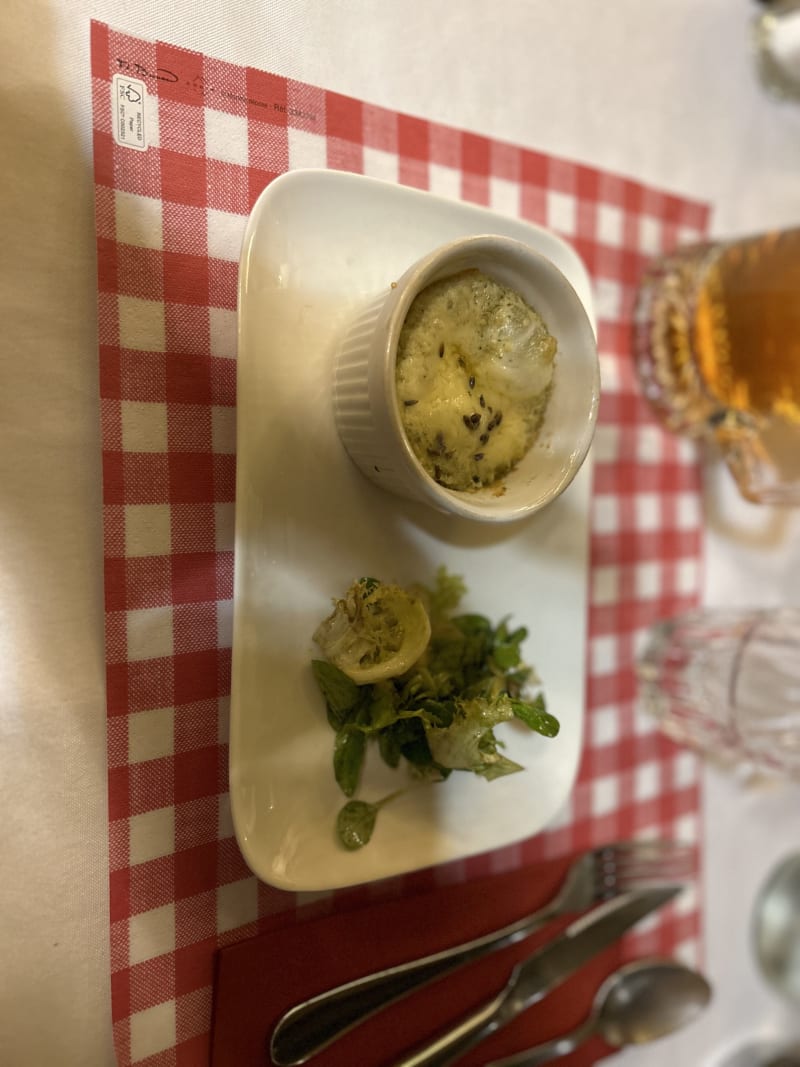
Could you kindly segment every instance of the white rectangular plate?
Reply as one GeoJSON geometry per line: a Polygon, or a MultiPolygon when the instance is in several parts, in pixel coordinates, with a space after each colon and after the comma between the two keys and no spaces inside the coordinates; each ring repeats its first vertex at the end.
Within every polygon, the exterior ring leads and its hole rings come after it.
{"type": "MultiPolygon", "coordinates": [[[[468,523],[391,496],[367,482],[350,461],[338,440],[331,408],[332,357],[341,331],[362,304],[433,247],[463,234],[498,233],[522,240],[552,259],[568,277],[592,316],[591,284],[576,251],[544,229],[480,208],[397,185],[334,171],[295,171],[278,178],[263,192],[248,222],[240,267],[235,591],[230,756],[230,785],[235,834],[249,866],[263,881],[288,890],[324,890],[370,881],[492,850],[538,833],[565,805],[574,782],[582,741],[586,649],[587,571],[591,460],[557,502],[525,522],[499,527],[468,523]],[[493,782],[457,771],[444,784],[410,788],[381,812],[372,842],[358,852],[346,852],[335,839],[334,818],[344,800],[332,776],[333,735],[310,670],[313,630],[354,578],[365,575],[402,583],[430,581],[440,564],[465,578],[470,594],[462,607],[497,620],[507,615],[530,630],[523,652],[541,676],[549,710],[561,720],[559,737],[547,740],[512,723],[497,729],[509,755],[527,770],[493,782]]],[[[358,796],[374,801],[407,780],[370,757],[358,796]]]]}

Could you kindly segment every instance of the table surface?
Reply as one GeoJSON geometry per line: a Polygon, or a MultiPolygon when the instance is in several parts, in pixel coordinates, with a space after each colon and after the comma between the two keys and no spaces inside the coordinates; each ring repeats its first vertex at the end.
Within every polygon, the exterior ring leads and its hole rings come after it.
{"type": "MultiPolygon", "coordinates": [[[[759,88],[752,63],[750,25],[757,5],[741,1],[621,0],[601,8],[590,0],[509,0],[489,16],[478,0],[431,0],[417,10],[399,1],[336,0],[322,6],[310,0],[175,2],[169,8],[148,0],[131,7],[118,0],[6,0],[3,11],[3,131],[7,152],[0,200],[8,270],[4,278],[0,413],[0,794],[4,811],[4,870],[0,928],[6,963],[0,983],[0,1028],[8,1064],[113,1064],[108,989],[106,758],[100,516],[101,486],[97,375],[91,124],[89,81],[89,19],[293,77],[382,105],[612,170],[712,204],[712,232],[725,235],[796,223],[800,214],[800,108],[773,100],[759,88]]],[[[619,1064],[720,1064],[727,1049],[759,1035],[799,1034],[791,1011],[760,983],[750,955],[748,917],[755,894],[771,863],[800,841],[800,807],[795,786],[746,789],[709,768],[704,785],[706,963],[716,994],[712,1008],[689,1030],[641,1051],[623,1052],[619,1064]]],[[[705,602],[773,604],[800,600],[800,515],[744,505],[712,456],[706,474],[705,602]]]]}

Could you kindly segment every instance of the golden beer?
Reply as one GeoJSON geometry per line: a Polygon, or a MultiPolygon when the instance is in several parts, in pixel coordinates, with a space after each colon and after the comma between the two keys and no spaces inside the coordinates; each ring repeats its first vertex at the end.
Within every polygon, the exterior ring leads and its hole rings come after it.
{"type": "Polygon", "coordinates": [[[671,430],[717,441],[745,497],[758,502],[800,503],[800,233],[799,229],[768,234],[720,245],[706,244],[691,247],[652,263],[642,281],[635,314],[634,354],[644,393],[671,430]]]}

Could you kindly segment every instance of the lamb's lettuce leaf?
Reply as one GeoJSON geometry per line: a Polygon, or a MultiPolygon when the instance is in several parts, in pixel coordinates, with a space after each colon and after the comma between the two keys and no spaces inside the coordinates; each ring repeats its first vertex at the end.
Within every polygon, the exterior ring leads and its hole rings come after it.
{"type": "MultiPolygon", "coordinates": [[[[493,729],[514,718],[547,738],[557,735],[559,721],[548,712],[541,692],[530,698],[525,689],[540,680],[523,660],[522,645],[529,633],[524,626],[511,629],[508,618],[496,625],[479,613],[456,614],[466,590],[463,580],[440,567],[430,588],[415,586],[405,591],[370,578],[356,581],[328,619],[319,626],[314,637],[329,659],[312,661],[312,671],[325,700],[329,722],[336,733],[334,748],[334,775],[345,796],[352,798],[357,791],[368,745],[375,740],[382,760],[393,769],[406,762],[414,778],[441,782],[456,770],[470,772],[490,780],[524,769],[504,754],[493,729]],[[402,629],[421,626],[427,635],[424,647],[396,656],[395,672],[383,670],[390,655],[403,647],[402,629]],[[353,634],[347,632],[348,620],[356,623],[353,634]]],[[[348,848],[359,848],[370,839],[378,807],[390,798],[376,805],[350,798],[336,821],[339,840],[348,848]]]]}

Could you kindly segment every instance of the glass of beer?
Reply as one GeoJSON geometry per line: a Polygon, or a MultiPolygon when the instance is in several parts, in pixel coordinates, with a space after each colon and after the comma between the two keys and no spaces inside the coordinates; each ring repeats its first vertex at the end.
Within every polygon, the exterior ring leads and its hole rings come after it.
{"type": "Polygon", "coordinates": [[[668,428],[698,438],[716,442],[744,497],[756,503],[800,505],[800,228],[723,243],[706,243],[686,247],[652,262],[645,271],[635,309],[634,356],[643,392],[668,428]]]}

